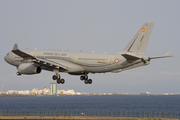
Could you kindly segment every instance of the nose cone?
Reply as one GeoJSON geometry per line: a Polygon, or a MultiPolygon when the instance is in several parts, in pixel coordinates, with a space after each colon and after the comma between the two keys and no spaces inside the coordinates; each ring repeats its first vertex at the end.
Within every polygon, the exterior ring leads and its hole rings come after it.
{"type": "Polygon", "coordinates": [[[9,52],[4,58],[4,59],[8,64],[9,62],[9,52]]]}
{"type": "Polygon", "coordinates": [[[8,57],[7,54],[4,58],[5,61],[8,62],[8,57]]]}

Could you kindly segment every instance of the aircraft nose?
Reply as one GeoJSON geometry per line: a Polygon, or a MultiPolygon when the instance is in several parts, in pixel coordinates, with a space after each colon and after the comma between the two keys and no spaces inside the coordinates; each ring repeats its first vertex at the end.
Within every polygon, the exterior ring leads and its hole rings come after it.
{"type": "Polygon", "coordinates": [[[8,57],[7,54],[4,58],[5,61],[8,62],[8,57]]]}

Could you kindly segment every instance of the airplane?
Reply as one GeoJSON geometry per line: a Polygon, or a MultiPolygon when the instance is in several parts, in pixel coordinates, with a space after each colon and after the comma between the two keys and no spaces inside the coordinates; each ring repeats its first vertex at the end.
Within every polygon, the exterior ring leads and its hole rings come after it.
{"type": "Polygon", "coordinates": [[[142,66],[149,65],[151,59],[163,58],[168,57],[173,57],[171,56],[166,56],[168,55],[170,51],[167,52],[162,55],[158,56],[150,57],[144,56],[150,36],[153,28],[154,24],[153,22],[146,22],[130,42],[122,51],[115,54],[99,53],[94,53],[74,52],[64,51],[40,50],[34,49],[36,50],[30,49],[19,49],[17,44],[14,44],[12,51],[7,54],[4,58],[5,61],[10,64],[17,67],[18,70],[17,75],[26,74],[26,75],[39,74],[42,70],[53,71],[57,75],[53,75],[52,78],[54,81],[55,79],[58,84],[64,84],[65,80],[60,76],[60,72],[64,72],[69,74],[72,75],[80,75],[80,80],[84,81],[85,84],[90,84],[92,83],[92,79],[88,79],[88,74],[91,73],[93,74],[98,73],[104,73],[108,72],[117,73],[126,70],[142,66]]]}

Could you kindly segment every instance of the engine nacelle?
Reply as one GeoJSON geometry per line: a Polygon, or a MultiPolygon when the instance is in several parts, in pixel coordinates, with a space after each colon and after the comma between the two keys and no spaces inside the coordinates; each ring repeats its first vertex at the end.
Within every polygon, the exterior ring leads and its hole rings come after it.
{"type": "Polygon", "coordinates": [[[34,65],[30,63],[24,63],[20,64],[18,68],[18,72],[22,74],[26,74],[31,75],[32,74],[36,74],[40,73],[42,69],[41,68],[34,65]]]}

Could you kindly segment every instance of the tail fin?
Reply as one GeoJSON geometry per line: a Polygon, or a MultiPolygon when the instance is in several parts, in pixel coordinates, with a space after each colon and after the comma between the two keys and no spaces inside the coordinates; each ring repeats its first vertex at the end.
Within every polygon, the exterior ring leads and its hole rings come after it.
{"type": "Polygon", "coordinates": [[[142,27],[131,41],[122,52],[119,53],[121,53],[135,56],[140,57],[144,56],[144,54],[146,50],[149,39],[154,25],[154,23],[150,22],[146,22],[142,27]]]}

